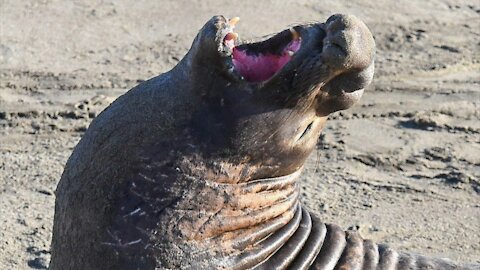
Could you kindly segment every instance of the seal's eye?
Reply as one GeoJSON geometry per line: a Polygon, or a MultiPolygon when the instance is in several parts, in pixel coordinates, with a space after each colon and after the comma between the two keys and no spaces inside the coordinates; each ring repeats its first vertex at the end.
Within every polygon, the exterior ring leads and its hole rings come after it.
{"type": "Polygon", "coordinates": [[[235,41],[237,40],[238,34],[232,32],[227,34],[224,39],[224,44],[232,51],[232,61],[236,71],[247,81],[252,82],[261,82],[269,79],[289,62],[294,54],[301,48],[301,39],[299,34],[292,28],[282,32],[275,36],[267,40],[260,42],[235,46],[235,41]]]}
{"type": "Polygon", "coordinates": [[[297,141],[301,139],[312,129],[313,122],[314,121],[310,122],[303,132],[300,136],[297,141]]]}

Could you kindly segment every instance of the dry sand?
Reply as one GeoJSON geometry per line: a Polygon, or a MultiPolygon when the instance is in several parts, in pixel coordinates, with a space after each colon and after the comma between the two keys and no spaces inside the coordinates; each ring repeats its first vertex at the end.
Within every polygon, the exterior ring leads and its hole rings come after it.
{"type": "Polygon", "coordinates": [[[243,19],[236,30],[245,38],[259,37],[278,31],[298,22],[323,21],[332,13],[353,13],[367,23],[375,37],[378,47],[375,81],[367,90],[362,101],[351,110],[334,114],[319,142],[317,152],[312,155],[303,174],[304,202],[327,221],[360,231],[364,237],[387,243],[399,249],[452,258],[459,261],[480,262],[480,3],[476,1],[434,0],[415,1],[397,0],[373,1],[364,0],[346,1],[212,1],[64,1],[48,0],[28,1],[0,0],[0,269],[43,269],[48,265],[54,203],[54,191],[66,160],[91,120],[114,99],[138,83],[171,69],[185,53],[199,28],[213,15],[239,16],[243,19]]]}

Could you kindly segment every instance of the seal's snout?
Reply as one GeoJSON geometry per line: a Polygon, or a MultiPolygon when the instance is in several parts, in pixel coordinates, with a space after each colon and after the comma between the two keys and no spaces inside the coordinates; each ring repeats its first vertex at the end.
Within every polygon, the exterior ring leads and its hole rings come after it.
{"type": "Polygon", "coordinates": [[[336,14],[336,15],[331,16],[323,26],[326,36],[323,42],[323,60],[331,65],[335,65],[340,69],[347,71],[354,69],[360,70],[368,68],[374,62],[375,48],[375,43],[372,35],[367,26],[355,16],[351,15],[336,14]]]}
{"type": "Polygon", "coordinates": [[[330,17],[325,24],[320,24],[324,34],[322,42],[322,49],[320,54],[319,65],[317,62],[317,75],[310,77],[316,78],[317,82],[321,87],[318,96],[318,101],[317,110],[320,115],[327,115],[335,111],[347,109],[357,102],[363,94],[364,88],[370,84],[373,78],[374,70],[375,42],[372,35],[365,24],[355,16],[338,14],[330,17]]]}

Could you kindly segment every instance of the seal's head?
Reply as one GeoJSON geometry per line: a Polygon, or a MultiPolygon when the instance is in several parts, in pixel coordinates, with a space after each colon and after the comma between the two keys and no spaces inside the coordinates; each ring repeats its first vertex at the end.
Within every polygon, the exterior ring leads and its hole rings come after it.
{"type": "Polygon", "coordinates": [[[260,42],[246,43],[240,41],[238,34],[233,31],[238,18],[228,20],[221,16],[214,17],[205,25],[197,36],[186,60],[191,67],[193,81],[196,85],[196,94],[200,95],[202,102],[192,119],[193,134],[204,153],[213,156],[228,158],[228,162],[234,164],[248,164],[259,169],[246,178],[256,178],[278,176],[288,174],[300,168],[315,145],[319,134],[329,113],[348,108],[361,98],[364,88],[371,82],[373,75],[374,43],[373,38],[367,27],[354,16],[334,15],[328,19],[326,23],[318,23],[294,26],[260,42]]]}

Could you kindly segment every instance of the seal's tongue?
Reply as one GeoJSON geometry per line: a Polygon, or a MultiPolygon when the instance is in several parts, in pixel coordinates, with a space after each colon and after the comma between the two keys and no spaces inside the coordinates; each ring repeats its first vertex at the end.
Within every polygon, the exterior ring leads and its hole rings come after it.
{"type": "Polygon", "coordinates": [[[237,48],[235,42],[238,37],[237,33],[233,32],[233,28],[240,18],[236,17],[229,21],[232,31],[226,35],[223,41],[225,45],[231,49],[232,53],[232,61],[236,70],[246,81],[253,82],[260,82],[268,80],[288,63],[294,54],[296,52],[300,49],[301,43],[301,39],[299,35],[295,30],[291,29],[290,30],[292,34],[292,39],[279,53],[261,52],[250,51],[245,48],[237,48]]]}
{"type": "Polygon", "coordinates": [[[232,58],[233,63],[237,71],[248,81],[255,82],[259,82],[267,80],[273,76],[278,71],[283,68],[284,65],[288,63],[293,55],[300,47],[301,43],[300,39],[291,41],[279,55],[267,53],[268,54],[249,55],[246,50],[242,50],[235,48],[233,49],[232,58]]]}

